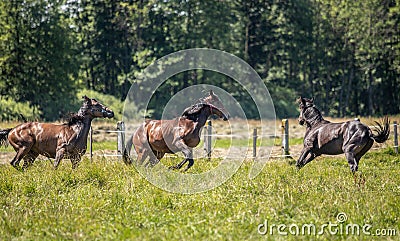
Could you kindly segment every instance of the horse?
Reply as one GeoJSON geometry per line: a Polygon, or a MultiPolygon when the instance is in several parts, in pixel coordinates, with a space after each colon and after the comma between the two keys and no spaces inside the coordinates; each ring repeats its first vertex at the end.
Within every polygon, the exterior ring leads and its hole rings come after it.
{"type": "Polygon", "coordinates": [[[40,155],[55,159],[53,165],[56,170],[60,162],[64,158],[69,158],[72,164],[74,170],[78,165],[82,156],[86,152],[87,138],[91,123],[94,118],[110,118],[114,117],[114,112],[96,100],[83,96],[84,101],[82,106],[76,114],[72,114],[66,123],[59,124],[32,122],[26,122],[15,127],[3,130],[0,130],[0,145],[5,145],[8,141],[17,153],[10,163],[15,169],[20,170],[19,164],[22,158],[24,162],[22,169],[25,169],[33,164],[34,160],[40,155]]]}
{"type": "Polygon", "coordinates": [[[178,164],[169,168],[172,169],[181,169],[184,164],[188,162],[187,168],[183,171],[187,171],[194,164],[192,148],[196,147],[200,141],[200,132],[207,120],[211,115],[215,115],[224,120],[228,120],[229,114],[217,96],[211,90],[208,96],[200,99],[193,105],[185,109],[180,117],[175,118],[171,120],[146,120],[134,133],[129,139],[126,146],[123,157],[126,164],[133,163],[129,156],[132,145],[133,145],[137,154],[138,163],[142,165],[147,157],[149,157],[149,161],[146,166],[154,166],[163,158],[166,153],[173,153],[182,152],[184,155],[184,160],[178,164]]]}
{"type": "Polygon", "coordinates": [[[306,125],[306,132],[304,138],[304,146],[296,165],[300,169],[317,157],[323,154],[332,155],[345,154],[347,161],[353,174],[358,170],[358,165],[361,158],[372,146],[374,142],[383,143],[388,139],[390,131],[389,124],[390,122],[386,116],[381,123],[375,122],[377,126],[374,127],[375,135],[368,126],[361,123],[358,119],[340,123],[333,123],[326,120],[322,117],[321,113],[314,104],[314,98],[310,99],[299,97],[297,101],[299,104],[300,114],[298,119],[299,125],[306,125]]]}

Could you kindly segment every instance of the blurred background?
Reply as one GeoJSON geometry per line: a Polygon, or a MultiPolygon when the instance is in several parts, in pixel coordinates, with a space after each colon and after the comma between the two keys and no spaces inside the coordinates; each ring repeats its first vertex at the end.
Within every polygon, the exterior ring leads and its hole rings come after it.
{"type": "MultiPolygon", "coordinates": [[[[0,121],[17,121],[21,112],[29,120],[38,119],[49,121],[59,120],[64,115],[79,108],[83,93],[99,100],[117,112],[116,119],[120,119],[124,100],[130,87],[136,88],[138,93],[147,93],[138,76],[142,70],[159,58],[176,51],[191,48],[214,48],[234,54],[249,63],[258,73],[270,91],[278,118],[295,117],[298,113],[296,101],[297,96],[314,97],[323,114],[331,117],[396,115],[400,113],[400,2],[396,0],[339,1],[335,0],[230,0],[203,1],[191,0],[138,0],[132,1],[104,0],[98,1],[78,0],[2,0],[0,7],[0,121]]],[[[168,79],[153,96],[157,101],[149,106],[155,116],[160,115],[163,107],[174,94],[187,87],[198,84],[215,85],[227,91],[243,106],[248,118],[258,118],[257,110],[248,94],[239,83],[219,73],[201,70],[194,70],[181,73],[168,79]]],[[[135,96],[140,103],[141,94],[135,96]]]]}

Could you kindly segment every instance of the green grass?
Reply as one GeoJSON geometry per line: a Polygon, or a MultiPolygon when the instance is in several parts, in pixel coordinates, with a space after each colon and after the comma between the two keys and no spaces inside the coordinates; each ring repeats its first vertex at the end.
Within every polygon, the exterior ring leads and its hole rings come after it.
{"type": "MultiPolygon", "coordinates": [[[[380,228],[394,228],[398,232],[396,237],[385,237],[384,240],[397,240],[400,235],[400,180],[400,156],[393,154],[393,150],[385,149],[378,152],[368,152],[359,165],[366,182],[356,184],[344,158],[326,157],[319,157],[299,171],[285,159],[278,159],[268,162],[263,171],[253,180],[248,179],[248,174],[251,163],[246,161],[232,179],[210,191],[192,195],[174,194],[163,191],[149,183],[137,173],[134,167],[97,157],[92,163],[85,158],[77,170],[71,170],[70,161],[63,161],[57,171],[53,170],[50,161],[37,161],[31,168],[24,172],[18,172],[9,165],[0,165],[0,237],[4,240],[199,240],[295,240],[300,239],[367,240],[378,237],[347,235],[321,235],[279,236],[277,232],[263,236],[257,233],[257,227],[267,220],[269,225],[300,225],[312,223],[319,227],[329,222],[336,223],[336,216],[343,211],[349,219],[343,224],[372,224],[371,233],[380,228]]],[[[199,159],[191,172],[202,172],[215,165],[199,159]]],[[[171,157],[166,162],[173,163],[179,162],[171,157]]]]}
{"type": "Polygon", "coordinates": [[[5,146],[1,146],[0,148],[0,152],[14,152],[14,150],[12,146],[10,145],[6,145],[8,146],[3,147],[5,146]]]}
{"type": "MultiPolygon", "coordinates": [[[[247,140],[242,138],[241,139],[231,138],[233,139],[223,138],[216,138],[218,139],[213,139],[213,142],[215,142],[214,147],[219,148],[228,148],[232,146],[241,147],[253,146],[253,142],[252,138],[247,140]]],[[[278,146],[282,145],[282,140],[279,138],[264,138],[262,139],[258,138],[257,141],[257,147],[264,146],[278,146]]],[[[304,143],[302,138],[290,138],[289,141],[290,145],[296,145],[304,143]]],[[[203,139],[199,144],[199,146],[203,146],[204,144],[203,139]]]]}
{"type": "MultiPolygon", "coordinates": [[[[93,149],[94,151],[99,150],[117,150],[117,146],[116,141],[106,141],[98,142],[94,141],[93,144],[93,149]]],[[[88,144],[89,146],[89,143],[88,144]]]]}

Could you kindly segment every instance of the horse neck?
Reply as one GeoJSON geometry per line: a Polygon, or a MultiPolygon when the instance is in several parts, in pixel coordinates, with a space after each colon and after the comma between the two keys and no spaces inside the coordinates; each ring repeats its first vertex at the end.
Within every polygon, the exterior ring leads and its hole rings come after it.
{"type": "Polygon", "coordinates": [[[209,107],[204,107],[206,108],[202,108],[199,113],[195,116],[195,122],[197,122],[195,129],[196,132],[199,132],[201,128],[205,125],[208,118],[211,114],[211,112],[209,107]]]}
{"type": "Polygon", "coordinates": [[[306,120],[307,126],[309,126],[309,128],[313,127],[321,123],[321,122],[325,122],[324,117],[323,119],[322,115],[318,114],[319,115],[313,116],[313,117],[306,120]]]}
{"type": "Polygon", "coordinates": [[[85,142],[85,144],[89,133],[89,132],[93,118],[89,116],[85,116],[81,123],[82,127],[79,129],[78,130],[78,140],[81,140],[85,142]]]}

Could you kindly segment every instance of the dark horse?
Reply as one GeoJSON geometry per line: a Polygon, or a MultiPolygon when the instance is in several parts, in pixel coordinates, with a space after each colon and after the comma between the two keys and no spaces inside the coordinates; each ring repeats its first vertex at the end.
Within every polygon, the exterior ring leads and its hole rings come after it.
{"type": "Polygon", "coordinates": [[[57,168],[62,158],[70,158],[72,164],[72,168],[76,168],[81,160],[81,156],[85,153],[88,133],[93,119],[99,117],[104,117],[112,118],[114,115],[113,111],[103,105],[94,99],[84,96],[84,102],[77,114],[72,114],[67,123],[62,124],[58,124],[31,122],[27,122],[12,128],[0,131],[0,144],[4,144],[8,141],[13,147],[17,153],[11,162],[11,165],[19,170],[19,162],[24,159],[23,169],[24,169],[33,163],[38,156],[40,154],[50,158],[55,158],[54,167],[57,168]]]}
{"type": "Polygon", "coordinates": [[[215,115],[228,121],[229,115],[219,99],[211,90],[208,96],[199,100],[197,103],[185,109],[181,117],[170,120],[146,120],[134,133],[127,143],[127,149],[124,153],[124,160],[128,165],[132,162],[129,157],[130,150],[133,144],[137,154],[137,159],[139,164],[143,164],[144,160],[149,157],[148,164],[153,166],[158,163],[161,158],[167,153],[183,152],[185,159],[175,166],[169,167],[173,169],[180,169],[187,162],[189,162],[185,170],[186,171],[194,164],[192,148],[197,146],[200,141],[200,130],[205,124],[209,116],[215,115]]]}
{"type": "Polygon", "coordinates": [[[377,127],[375,127],[376,135],[372,133],[371,129],[367,126],[363,124],[358,120],[349,121],[341,123],[332,123],[324,119],[320,112],[314,104],[314,99],[309,99],[300,97],[298,100],[300,111],[300,115],[298,120],[301,125],[306,125],[306,133],[304,139],[304,147],[298,160],[296,166],[300,168],[322,154],[335,155],[344,153],[353,173],[357,171],[360,158],[371,148],[374,142],[383,143],[388,139],[390,130],[389,127],[389,121],[387,117],[385,117],[382,124],[376,122],[377,127]]]}

